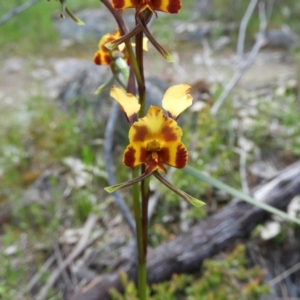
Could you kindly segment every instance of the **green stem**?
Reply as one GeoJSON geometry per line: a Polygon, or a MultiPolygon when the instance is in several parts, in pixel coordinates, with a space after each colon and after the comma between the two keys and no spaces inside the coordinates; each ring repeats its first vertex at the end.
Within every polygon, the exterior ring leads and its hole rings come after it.
{"type": "MultiPolygon", "coordinates": [[[[150,176],[145,180],[141,181],[142,210],[142,232],[143,254],[143,259],[144,263],[139,266],[139,299],[147,299],[147,255],[148,233],[148,211],[149,189],[149,184],[150,176]]],[[[139,117],[141,118],[145,116],[146,93],[146,89],[144,75],[143,50],[143,32],[138,32],[135,37],[136,47],[136,60],[138,65],[139,71],[141,78],[141,82],[138,82],[139,104],[140,102],[141,106],[139,113],[139,117]]],[[[141,171],[144,174],[145,168],[142,164],[141,171]]]]}
{"type": "Polygon", "coordinates": [[[136,41],[136,58],[138,65],[141,78],[143,84],[139,84],[138,86],[139,98],[139,102],[141,106],[139,113],[139,117],[141,118],[145,116],[145,109],[146,95],[146,91],[144,75],[144,71],[143,54],[143,32],[139,32],[135,37],[136,41]]]}
{"type": "MultiPolygon", "coordinates": [[[[138,284],[139,300],[146,300],[147,294],[147,284],[146,261],[146,257],[144,253],[143,238],[143,233],[140,202],[139,184],[134,184],[132,188],[133,194],[133,202],[134,211],[136,226],[136,239],[138,254],[138,284]]],[[[133,178],[138,177],[139,173],[139,168],[134,168],[132,172],[133,178]]]]}
{"type": "Polygon", "coordinates": [[[147,258],[147,254],[148,236],[148,210],[149,194],[150,192],[149,187],[150,177],[148,177],[141,181],[142,206],[142,222],[143,236],[143,240],[144,254],[145,258],[147,258]]]}

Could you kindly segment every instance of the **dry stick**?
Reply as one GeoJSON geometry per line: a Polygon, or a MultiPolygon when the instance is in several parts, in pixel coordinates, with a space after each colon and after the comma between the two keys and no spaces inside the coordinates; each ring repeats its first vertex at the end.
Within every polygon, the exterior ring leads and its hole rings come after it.
{"type": "Polygon", "coordinates": [[[300,269],[300,262],[298,262],[298,263],[282,273],[268,282],[267,281],[268,285],[273,286],[277,284],[292,274],[300,269]]]}
{"type": "Polygon", "coordinates": [[[39,270],[31,279],[27,285],[25,290],[27,293],[31,292],[33,288],[34,288],[40,279],[40,278],[51,266],[54,263],[56,259],[55,255],[54,254],[50,256],[39,270]]]}
{"type": "Polygon", "coordinates": [[[238,42],[237,45],[237,54],[239,61],[242,61],[244,51],[245,37],[246,29],[249,21],[257,4],[258,0],[251,0],[249,4],[246,12],[242,19],[239,30],[238,42]]]}
{"type": "Polygon", "coordinates": [[[53,271],[45,286],[42,288],[38,294],[35,299],[38,300],[43,300],[47,298],[47,296],[48,292],[55,283],[61,274],[63,270],[70,265],[70,264],[76,257],[82,253],[82,251],[91,243],[88,243],[88,238],[97,221],[97,216],[93,214],[90,214],[84,226],[83,230],[82,235],[79,241],[68,257],[63,261],[60,267],[53,271]]]}
{"type": "Polygon", "coordinates": [[[260,25],[260,29],[256,42],[253,47],[246,61],[243,63],[241,65],[236,72],[230,81],[225,87],[225,88],[220,96],[217,100],[212,107],[211,111],[211,115],[215,117],[226,99],[232,90],[241,78],[247,69],[253,64],[254,60],[263,44],[264,44],[264,36],[267,25],[267,21],[265,13],[265,8],[264,3],[260,3],[259,5],[260,25]]]}
{"type": "MultiPolygon", "coordinates": [[[[115,185],[117,182],[114,173],[114,162],[112,156],[113,139],[116,123],[118,116],[118,110],[119,112],[118,103],[114,100],[112,107],[105,130],[105,135],[104,139],[105,141],[104,148],[106,164],[106,169],[108,176],[108,181],[109,185],[115,185]]],[[[132,216],[127,205],[126,204],[120,192],[116,191],[114,194],[116,203],[123,216],[128,225],[133,236],[135,236],[135,224],[132,216]]]]}
{"type": "Polygon", "coordinates": [[[15,16],[30,8],[32,6],[38,3],[40,1],[38,0],[29,0],[23,4],[14,8],[0,18],[0,26],[7,22],[8,21],[15,16]]]}
{"type": "Polygon", "coordinates": [[[71,281],[67,273],[65,268],[62,268],[63,260],[59,246],[58,242],[56,239],[54,242],[54,254],[57,262],[58,268],[62,270],[62,277],[64,281],[64,283],[68,286],[66,287],[71,287],[72,285],[71,281]]]}

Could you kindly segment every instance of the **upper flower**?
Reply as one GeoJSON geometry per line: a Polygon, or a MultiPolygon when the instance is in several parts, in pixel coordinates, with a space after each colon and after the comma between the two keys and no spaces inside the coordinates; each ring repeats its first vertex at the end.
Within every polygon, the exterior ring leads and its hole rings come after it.
{"type": "Polygon", "coordinates": [[[149,10],[153,12],[157,11],[161,11],[169,13],[177,13],[180,11],[181,7],[181,0],[112,0],[112,4],[115,9],[136,8],[137,10],[137,14],[138,14],[148,8],[149,10]]]}
{"type": "MultiPolygon", "coordinates": [[[[120,44],[115,50],[110,50],[104,45],[110,42],[114,41],[120,38],[121,36],[120,32],[121,31],[117,30],[115,32],[111,34],[112,33],[105,34],[100,40],[98,46],[98,50],[94,55],[94,63],[98,65],[110,65],[115,58],[120,57],[127,60],[128,64],[129,60],[125,45],[124,43],[120,44]]],[[[143,38],[143,47],[144,51],[148,51],[148,40],[147,38],[143,38]]],[[[135,46],[135,43],[131,45],[135,46]]]]}
{"type": "Polygon", "coordinates": [[[110,65],[112,60],[113,51],[110,50],[105,47],[105,44],[109,42],[113,41],[121,37],[119,30],[116,30],[115,32],[111,34],[109,33],[103,36],[100,40],[98,46],[98,50],[94,55],[94,60],[95,64],[100,65],[110,65]]]}
{"type": "Polygon", "coordinates": [[[151,105],[146,116],[133,123],[140,108],[137,98],[114,86],[111,91],[111,96],[118,101],[128,120],[132,125],[129,131],[129,144],[124,152],[123,161],[126,166],[133,167],[143,164],[146,166],[145,173],[148,174],[158,170],[166,172],[164,165],[165,164],[178,168],[182,168],[186,166],[188,155],[188,151],[181,141],[182,131],[175,120],[181,113],[185,109],[192,104],[192,98],[189,92],[191,86],[185,85],[179,85],[169,88],[165,94],[162,102],[164,110],[166,109],[170,117],[165,116],[162,109],[151,105]]]}

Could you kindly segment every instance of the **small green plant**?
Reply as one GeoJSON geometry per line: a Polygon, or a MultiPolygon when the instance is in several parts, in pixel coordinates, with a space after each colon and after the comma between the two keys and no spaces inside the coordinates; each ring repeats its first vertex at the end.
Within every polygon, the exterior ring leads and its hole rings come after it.
{"type": "MultiPolygon", "coordinates": [[[[245,253],[246,249],[244,245],[238,245],[232,252],[224,257],[212,259],[206,259],[203,264],[202,276],[199,272],[197,275],[174,274],[170,282],[166,282],[152,285],[149,300],[215,300],[230,300],[234,299],[245,300],[257,300],[262,296],[270,292],[269,288],[264,282],[265,271],[256,266],[252,267],[247,267],[247,261],[245,253]]],[[[134,283],[129,281],[126,274],[121,274],[121,280],[124,290],[124,296],[115,290],[111,291],[112,300],[138,300],[137,293],[134,283]]]]}

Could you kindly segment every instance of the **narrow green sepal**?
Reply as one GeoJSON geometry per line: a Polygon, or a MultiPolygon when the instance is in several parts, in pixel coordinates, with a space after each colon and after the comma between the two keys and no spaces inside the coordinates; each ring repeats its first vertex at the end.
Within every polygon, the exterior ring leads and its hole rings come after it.
{"type": "Polygon", "coordinates": [[[104,190],[109,193],[112,193],[123,187],[123,183],[119,184],[118,184],[111,186],[105,187],[104,190]]]}
{"type": "Polygon", "coordinates": [[[106,87],[112,83],[115,77],[116,76],[112,76],[110,79],[98,87],[97,90],[93,93],[96,95],[100,94],[106,87]]]}
{"type": "Polygon", "coordinates": [[[198,199],[194,198],[187,194],[185,195],[189,197],[186,198],[187,202],[188,200],[193,206],[197,207],[201,207],[206,205],[207,204],[202,201],[198,199]]]}
{"type": "Polygon", "coordinates": [[[68,8],[69,7],[65,7],[65,10],[70,17],[71,17],[73,21],[79,25],[85,25],[85,23],[74,15],[68,8]]]}
{"type": "Polygon", "coordinates": [[[156,170],[153,174],[158,180],[171,190],[190,203],[196,207],[201,207],[207,204],[195,198],[183,191],[179,189],[173,185],[168,181],[157,171],[156,170]]]}
{"type": "Polygon", "coordinates": [[[172,63],[176,61],[174,59],[167,51],[167,55],[165,57],[167,61],[168,62],[172,63]]]}
{"type": "Polygon", "coordinates": [[[118,184],[110,186],[104,188],[104,190],[108,192],[108,193],[112,193],[120,189],[125,188],[139,182],[143,180],[151,175],[151,173],[148,174],[144,173],[143,174],[135,178],[125,182],[118,184]]]}

